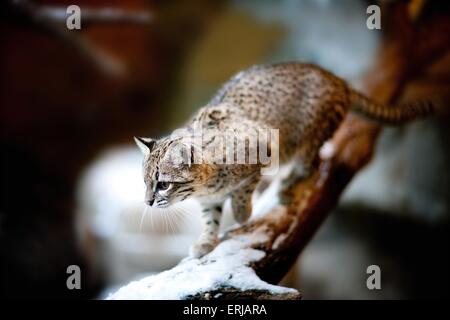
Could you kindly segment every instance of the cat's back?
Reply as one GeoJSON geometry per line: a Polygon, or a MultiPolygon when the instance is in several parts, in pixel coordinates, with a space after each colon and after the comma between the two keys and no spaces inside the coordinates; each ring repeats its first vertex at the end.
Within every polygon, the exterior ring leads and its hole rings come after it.
{"type": "Polygon", "coordinates": [[[245,114],[249,119],[279,127],[284,121],[295,121],[304,116],[316,112],[312,108],[317,105],[317,100],[327,96],[345,88],[345,82],[315,65],[295,62],[264,65],[259,65],[238,73],[228,81],[210,101],[209,106],[214,106],[225,103],[232,108],[237,108],[245,114]]]}

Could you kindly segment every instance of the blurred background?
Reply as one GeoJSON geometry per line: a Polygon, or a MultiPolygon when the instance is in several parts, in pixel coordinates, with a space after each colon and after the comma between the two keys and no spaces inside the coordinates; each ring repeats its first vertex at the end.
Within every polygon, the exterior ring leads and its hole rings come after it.
{"type": "MultiPolygon", "coordinates": [[[[369,30],[366,26],[368,1],[358,0],[175,1],[115,0],[40,1],[12,0],[1,3],[1,87],[2,197],[0,223],[2,295],[11,298],[48,298],[71,299],[102,298],[116,287],[143,276],[170,268],[187,254],[189,246],[199,234],[198,207],[193,201],[180,205],[183,216],[169,220],[163,215],[144,215],[144,186],[141,176],[141,153],[132,143],[133,135],[159,137],[182,125],[195,110],[205,104],[223,82],[235,73],[254,64],[298,60],[319,64],[358,86],[359,80],[373,63],[385,35],[383,30],[369,30]],[[81,7],[81,30],[67,30],[65,9],[71,3],[81,7]],[[68,290],[66,267],[75,264],[82,269],[82,290],[68,290]]],[[[383,129],[373,161],[352,181],[341,200],[282,283],[300,289],[305,299],[387,299],[448,297],[449,277],[449,132],[445,122],[430,118],[399,127],[383,129]],[[367,266],[377,264],[382,270],[382,289],[370,291],[366,288],[367,266]]],[[[412,90],[431,89],[448,95],[450,80],[450,54],[446,54],[412,90]]],[[[445,1],[413,1],[425,16],[430,13],[449,14],[445,1]]],[[[233,223],[229,213],[224,217],[225,225],[233,223]]]]}

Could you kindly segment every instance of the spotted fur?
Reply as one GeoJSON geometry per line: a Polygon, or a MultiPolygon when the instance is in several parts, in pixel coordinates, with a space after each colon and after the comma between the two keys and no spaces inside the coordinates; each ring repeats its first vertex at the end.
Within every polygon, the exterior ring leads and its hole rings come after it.
{"type": "MultiPolygon", "coordinates": [[[[298,63],[284,63],[253,67],[236,75],[225,84],[205,107],[201,108],[186,125],[187,132],[192,132],[196,128],[202,128],[206,138],[201,146],[186,146],[185,154],[194,157],[199,148],[203,150],[216,141],[217,133],[231,128],[243,134],[247,134],[250,128],[273,128],[279,130],[279,156],[281,164],[294,159],[302,164],[302,173],[296,173],[287,180],[308,176],[317,163],[319,149],[326,140],[330,138],[349,110],[353,108],[375,119],[393,122],[431,112],[430,107],[401,108],[391,109],[375,103],[352,89],[341,79],[315,65],[298,63]]],[[[192,247],[191,254],[197,258],[212,250],[217,242],[217,237],[224,200],[230,196],[235,219],[241,223],[248,219],[252,211],[251,198],[260,177],[261,164],[237,164],[185,163],[173,164],[173,155],[178,139],[171,136],[156,141],[149,139],[136,139],[145,155],[143,167],[144,179],[147,188],[146,201],[151,206],[163,207],[193,197],[197,198],[203,206],[202,217],[203,231],[197,243],[192,247]]],[[[214,156],[206,152],[206,158],[214,156]]]]}

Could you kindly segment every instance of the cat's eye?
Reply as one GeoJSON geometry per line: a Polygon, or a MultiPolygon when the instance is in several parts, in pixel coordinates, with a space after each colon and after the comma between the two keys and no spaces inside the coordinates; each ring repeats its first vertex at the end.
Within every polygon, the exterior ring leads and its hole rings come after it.
{"type": "Polygon", "coordinates": [[[169,182],[158,182],[157,185],[156,189],[159,191],[164,191],[170,188],[171,183],[169,182]]]}

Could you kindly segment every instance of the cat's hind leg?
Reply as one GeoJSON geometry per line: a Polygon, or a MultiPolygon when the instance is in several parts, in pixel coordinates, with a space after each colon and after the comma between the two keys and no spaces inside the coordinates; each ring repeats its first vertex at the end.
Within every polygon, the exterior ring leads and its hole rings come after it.
{"type": "Polygon", "coordinates": [[[283,178],[281,181],[280,196],[280,200],[282,204],[288,203],[291,199],[290,194],[290,190],[292,186],[305,179],[308,178],[317,167],[319,163],[319,153],[320,145],[318,144],[312,145],[311,143],[300,148],[295,155],[292,160],[292,164],[293,166],[287,177],[283,178]]]}
{"type": "Polygon", "coordinates": [[[234,218],[238,223],[242,223],[248,220],[252,212],[252,196],[255,189],[260,179],[259,173],[253,175],[246,181],[236,189],[231,192],[231,204],[234,218]]]}

